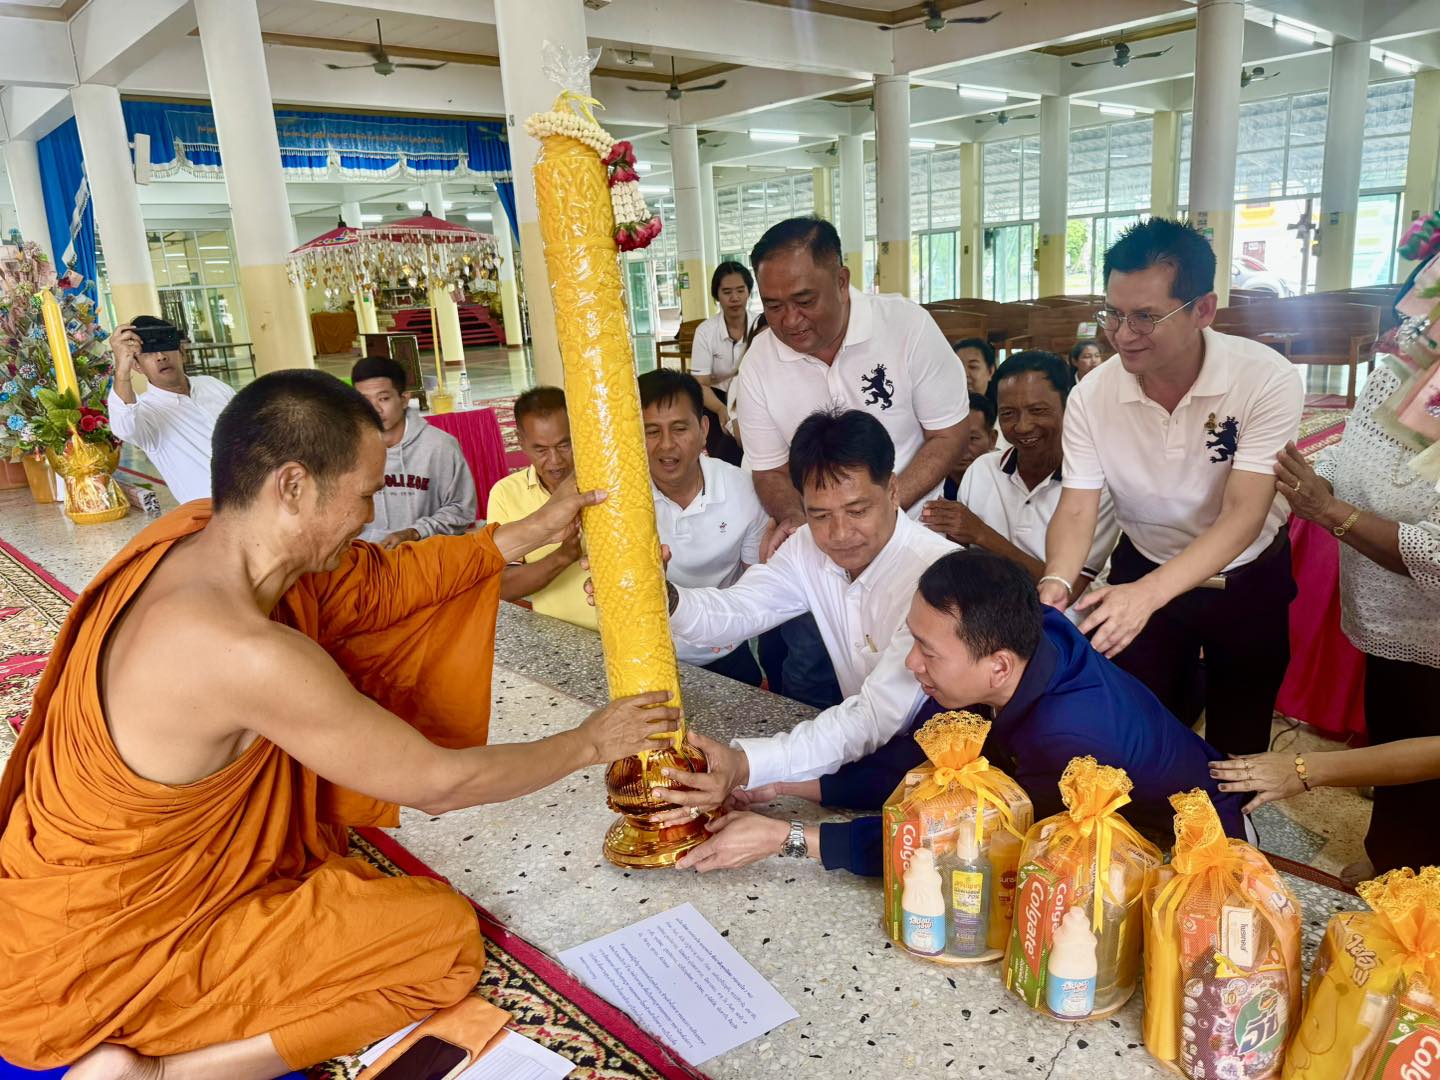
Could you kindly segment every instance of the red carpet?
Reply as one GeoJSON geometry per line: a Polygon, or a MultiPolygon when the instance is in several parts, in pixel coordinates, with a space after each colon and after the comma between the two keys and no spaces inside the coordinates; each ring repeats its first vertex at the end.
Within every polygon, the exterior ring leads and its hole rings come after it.
{"type": "MultiPolygon", "coordinates": [[[[477,905],[476,910],[486,942],[487,962],[476,993],[512,1014],[511,1028],[557,1052],[575,1064],[570,1080],[704,1080],[704,1076],[638,1027],[628,1016],[591,993],[554,958],[513,932],[477,905]]],[[[28,713],[30,700],[54,639],[75,595],[70,589],[5,541],[0,540],[0,766],[15,745],[15,736],[28,713]]],[[[387,873],[441,878],[407,851],[396,838],[380,830],[366,829],[351,832],[351,856],[363,858],[387,873]]],[[[310,1080],[352,1080],[358,1071],[356,1060],[347,1056],[309,1069],[310,1080]]],[[[31,1073],[0,1062],[0,1080],[50,1074],[31,1073]]]]}

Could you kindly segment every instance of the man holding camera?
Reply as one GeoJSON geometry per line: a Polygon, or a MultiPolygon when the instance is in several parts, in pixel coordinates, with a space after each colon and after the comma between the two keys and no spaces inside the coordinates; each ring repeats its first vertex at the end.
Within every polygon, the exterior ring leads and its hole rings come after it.
{"type": "Polygon", "coordinates": [[[179,504],[211,496],[211,440],[216,419],[236,391],[215,377],[185,374],[180,329],[152,316],[137,316],[131,324],[117,328],[111,340],[115,364],[114,379],[108,401],[111,429],[118,438],[141,449],[153,463],[179,504]],[[137,396],[132,383],[136,368],[150,383],[146,393],[137,396]]]}

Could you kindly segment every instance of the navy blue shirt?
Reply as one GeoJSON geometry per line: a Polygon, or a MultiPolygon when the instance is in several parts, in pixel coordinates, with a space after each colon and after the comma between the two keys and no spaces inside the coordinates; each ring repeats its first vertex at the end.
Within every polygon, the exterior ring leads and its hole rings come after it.
{"type": "MultiPolygon", "coordinates": [[[[1131,801],[1120,813],[1132,824],[1153,836],[1170,836],[1174,817],[1168,796],[1200,787],[1208,791],[1228,836],[1244,838],[1241,793],[1220,793],[1207,764],[1224,756],[1173,716],[1144,684],[1103,657],[1062,613],[1046,607],[1041,639],[1010,701],[996,714],[983,753],[1011,776],[1031,795],[1036,821],[1064,810],[1057,786],[1071,758],[1091,754],[1102,764],[1122,767],[1133,782],[1131,801]]],[[[821,804],[859,809],[879,809],[907,771],[925,760],[912,735],[927,718],[943,708],[932,701],[923,707],[910,727],[871,755],[821,779],[821,804]]],[[[870,817],[821,826],[821,859],[827,868],[844,867],[858,874],[881,874],[881,818],[870,817]]]]}

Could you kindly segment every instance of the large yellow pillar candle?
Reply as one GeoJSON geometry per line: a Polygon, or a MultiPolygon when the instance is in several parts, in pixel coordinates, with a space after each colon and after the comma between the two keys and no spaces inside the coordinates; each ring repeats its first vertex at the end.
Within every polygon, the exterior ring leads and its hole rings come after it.
{"type": "Polygon", "coordinates": [[[77,405],[81,402],[79,385],[65,328],[63,314],[53,293],[47,290],[42,293],[42,315],[52,360],[56,372],[57,389],[62,395],[68,391],[74,394],[77,405]]]}
{"type": "MultiPolygon", "coordinates": [[[[610,695],[615,698],[659,690],[669,691],[671,705],[680,705],[678,668],[668,622],[667,590],[661,560],[633,352],[625,308],[607,171],[595,150],[566,135],[546,135],[534,175],[541,233],[554,306],[558,342],[563,365],[577,480],[580,490],[606,489],[607,500],[584,511],[584,537],[591,568],[610,695]]],[[[695,821],[676,827],[657,824],[655,815],[669,808],[661,766],[704,768],[698,754],[683,744],[683,723],[671,747],[614,763],[606,774],[611,806],[623,814],[605,838],[605,855],[622,866],[668,866],[707,835],[695,821]]]]}

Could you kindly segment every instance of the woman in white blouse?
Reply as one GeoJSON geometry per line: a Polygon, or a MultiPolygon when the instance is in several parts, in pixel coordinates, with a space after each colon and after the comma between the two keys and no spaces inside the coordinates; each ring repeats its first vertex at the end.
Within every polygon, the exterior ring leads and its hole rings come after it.
{"type": "MultiPolygon", "coordinates": [[[[1342,631],[1366,657],[1364,703],[1370,744],[1440,735],[1440,496],[1434,484],[1408,468],[1416,453],[1389,433],[1374,414],[1401,386],[1400,376],[1383,363],[1377,366],[1347,421],[1342,442],[1321,452],[1313,470],[1291,442],[1277,457],[1277,487],[1297,516],[1329,528],[1342,542],[1340,569],[1342,631]]],[[[1361,878],[1404,865],[1417,866],[1440,864],[1440,832],[1429,826],[1440,799],[1440,778],[1377,787],[1365,849],[1372,867],[1347,868],[1347,877],[1361,878]]],[[[1292,754],[1265,754],[1237,759],[1225,779],[1242,782],[1275,772],[1275,759],[1283,758],[1302,788],[1301,761],[1292,754]]],[[[1263,790],[1267,786],[1237,784],[1233,790],[1263,790]]]]}
{"type": "Polygon", "coordinates": [[[720,306],[719,312],[706,320],[696,329],[690,359],[690,373],[701,383],[706,412],[712,414],[706,449],[710,455],[739,466],[741,457],[738,435],[728,409],[728,390],[746,350],[747,334],[751,320],[747,307],[755,284],[751,272],[739,262],[727,261],[719,265],[712,276],[711,294],[720,306]]]}

